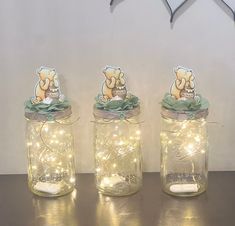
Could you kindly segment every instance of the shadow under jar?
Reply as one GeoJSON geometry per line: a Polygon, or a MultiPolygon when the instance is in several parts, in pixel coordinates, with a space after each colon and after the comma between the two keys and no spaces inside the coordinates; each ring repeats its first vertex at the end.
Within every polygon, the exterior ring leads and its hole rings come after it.
{"type": "Polygon", "coordinates": [[[167,109],[163,107],[161,112],[162,118],[162,124],[160,136],[161,142],[161,172],[160,170],[162,187],[166,193],[177,196],[195,196],[200,194],[206,190],[208,179],[207,177],[208,173],[208,144],[207,125],[206,118],[208,114],[208,109],[193,111],[188,111],[180,112],[167,109]]]}
{"type": "Polygon", "coordinates": [[[135,193],[139,190],[142,184],[142,159],[140,143],[141,135],[140,125],[138,117],[140,112],[139,106],[131,110],[123,111],[122,113],[118,112],[112,112],[98,109],[94,107],[94,114],[95,120],[94,127],[95,135],[94,139],[95,155],[96,177],[96,185],[98,190],[103,194],[113,196],[123,196],[135,193]],[[124,113],[124,117],[120,116],[124,113]]]}
{"type": "Polygon", "coordinates": [[[71,116],[71,107],[65,110],[51,113],[52,119],[47,119],[46,115],[37,112],[31,113],[24,113],[27,121],[26,130],[26,143],[28,154],[28,184],[31,191],[39,196],[52,197],[64,195],[72,191],[75,185],[75,169],[74,158],[73,135],[70,118],[71,116]]]}

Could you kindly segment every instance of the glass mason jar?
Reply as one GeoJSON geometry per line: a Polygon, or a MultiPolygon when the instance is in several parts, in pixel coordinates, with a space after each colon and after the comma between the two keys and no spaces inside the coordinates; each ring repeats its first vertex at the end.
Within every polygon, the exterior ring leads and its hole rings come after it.
{"type": "Polygon", "coordinates": [[[65,110],[51,113],[53,119],[49,120],[45,115],[36,112],[32,113],[24,113],[27,121],[26,132],[26,144],[28,152],[28,184],[31,191],[37,195],[49,197],[60,196],[69,193],[74,189],[75,183],[75,170],[74,157],[73,136],[70,117],[71,115],[71,107],[65,110]]]}
{"type": "Polygon", "coordinates": [[[95,136],[94,140],[95,152],[96,182],[97,189],[103,194],[113,196],[123,196],[132,194],[138,191],[142,184],[142,159],[140,143],[141,134],[140,125],[138,118],[140,111],[139,106],[134,109],[122,112],[125,116],[121,118],[120,112],[111,112],[94,108],[95,126],[95,136]]]}
{"type": "Polygon", "coordinates": [[[208,163],[208,142],[206,118],[208,114],[208,109],[189,112],[178,112],[169,110],[163,107],[161,112],[162,116],[162,127],[160,136],[161,142],[161,171],[160,169],[161,176],[162,188],[166,193],[177,196],[195,196],[205,191],[207,187],[208,163]]]}

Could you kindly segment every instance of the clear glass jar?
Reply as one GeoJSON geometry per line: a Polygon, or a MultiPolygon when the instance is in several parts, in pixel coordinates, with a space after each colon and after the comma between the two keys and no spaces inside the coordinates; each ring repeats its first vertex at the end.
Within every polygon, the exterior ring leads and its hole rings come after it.
{"type": "Polygon", "coordinates": [[[28,184],[31,191],[37,195],[49,197],[60,196],[69,193],[74,189],[75,183],[75,169],[74,158],[73,135],[71,124],[70,115],[57,117],[57,119],[51,120],[46,120],[44,116],[37,113],[35,114],[26,114],[27,125],[26,128],[26,144],[28,152],[28,184]]]}
{"type": "Polygon", "coordinates": [[[177,196],[195,196],[205,191],[207,187],[208,163],[208,139],[206,118],[208,114],[208,109],[194,112],[180,112],[172,111],[162,108],[162,125],[160,137],[161,141],[161,176],[162,188],[166,193],[177,196]]]}
{"type": "Polygon", "coordinates": [[[113,196],[123,196],[132,194],[138,191],[142,184],[142,159],[140,143],[141,134],[140,125],[138,118],[139,112],[139,108],[134,110],[126,111],[125,114],[125,118],[121,119],[120,118],[119,114],[112,113],[102,110],[95,109],[94,108],[95,124],[95,140],[94,138],[95,153],[96,183],[97,189],[103,194],[113,196]]]}

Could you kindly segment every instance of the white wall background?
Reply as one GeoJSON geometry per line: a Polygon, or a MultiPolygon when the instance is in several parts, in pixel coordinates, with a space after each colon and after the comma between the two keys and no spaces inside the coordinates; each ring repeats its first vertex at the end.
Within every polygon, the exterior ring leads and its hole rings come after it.
{"type": "Polygon", "coordinates": [[[0,174],[17,173],[26,173],[27,160],[24,145],[24,101],[33,95],[33,87],[37,79],[35,69],[42,65],[55,67],[61,76],[64,93],[71,99],[74,109],[74,113],[80,115],[81,119],[75,127],[76,141],[75,146],[78,172],[92,172],[94,167],[93,162],[93,144],[92,106],[96,95],[100,90],[100,86],[104,78],[100,70],[106,65],[117,65],[122,67],[128,77],[128,85],[130,90],[141,98],[143,116],[145,123],[143,130],[143,143],[144,171],[159,171],[159,158],[160,150],[159,139],[160,107],[159,103],[174,79],[172,68],[178,65],[182,65],[193,68],[197,79],[197,90],[211,101],[209,121],[218,123],[209,125],[211,147],[210,152],[210,170],[235,170],[235,66],[235,26],[230,13],[225,7],[221,7],[218,0],[201,0],[191,1],[190,7],[184,7],[177,16],[173,27],[169,22],[169,13],[162,0],[116,0],[116,6],[110,11],[109,0],[42,0],[38,1],[26,0],[0,0],[0,78],[1,100],[0,119],[0,174]]]}

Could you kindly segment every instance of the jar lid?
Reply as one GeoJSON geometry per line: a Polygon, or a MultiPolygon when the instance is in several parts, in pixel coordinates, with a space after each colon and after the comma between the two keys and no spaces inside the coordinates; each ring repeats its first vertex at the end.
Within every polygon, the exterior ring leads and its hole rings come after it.
{"type": "Polygon", "coordinates": [[[208,115],[208,108],[196,110],[186,111],[177,111],[168,109],[164,107],[162,107],[161,112],[162,117],[164,118],[168,118],[177,120],[181,121],[186,120],[193,120],[202,118],[206,118],[208,115]]]}
{"type": "Polygon", "coordinates": [[[99,109],[94,106],[93,110],[93,114],[95,118],[106,119],[110,119],[110,120],[114,119],[118,119],[119,120],[123,118],[126,119],[136,116],[138,116],[140,113],[140,106],[136,106],[135,108],[128,110],[116,111],[99,109]]]}
{"type": "Polygon", "coordinates": [[[29,111],[25,110],[25,115],[26,119],[38,121],[42,122],[45,121],[50,121],[62,119],[68,117],[72,114],[71,106],[68,106],[68,107],[62,110],[61,110],[50,112],[44,113],[46,112],[29,111]]]}

